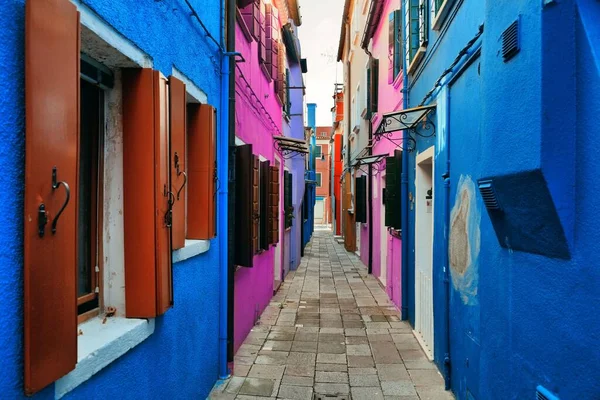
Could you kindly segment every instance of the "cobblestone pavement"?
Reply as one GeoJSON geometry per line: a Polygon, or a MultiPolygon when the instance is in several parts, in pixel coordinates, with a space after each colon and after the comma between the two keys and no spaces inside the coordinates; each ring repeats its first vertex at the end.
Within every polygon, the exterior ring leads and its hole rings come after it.
{"type": "Polygon", "coordinates": [[[242,400],[271,398],[296,400],[311,400],[314,393],[326,395],[344,395],[343,399],[363,400],[395,399],[410,400],[441,400],[454,398],[449,392],[445,392],[443,380],[436,368],[425,356],[407,323],[400,321],[398,312],[374,277],[368,275],[365,267],[355,255],[348,253],[334,239],[330,232],[316,231],[297,271],[291,272],[236,354],[234,374],[230,379],[218,382],[210,395],[209,399],[237,399],[242,400]]]}

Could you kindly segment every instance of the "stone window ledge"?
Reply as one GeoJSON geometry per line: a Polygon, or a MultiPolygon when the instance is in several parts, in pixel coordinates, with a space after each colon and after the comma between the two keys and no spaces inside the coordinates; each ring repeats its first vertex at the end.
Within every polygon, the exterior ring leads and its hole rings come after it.
{"type": "Polygon", "coordinates": [[[103,324],[103,316],[92,319],[78,326],[79,333],[77,346],[78,356],[78,361],[74,370],[55,382],[55,398],[59,399],[80,385],[131,349],[145,340],[154,332],[155,326],[154,319],[130,319],[119,317],[107,318],[103,324]]]}
{"type": "Polygon", "coordinates": [[[185,245],[183,248],[173,251],[172,256],[172,262],[177,263],[188,259],[209,251],[210,247],[210,241],[206,240],[191,240],[185,239],[185,245]]]}

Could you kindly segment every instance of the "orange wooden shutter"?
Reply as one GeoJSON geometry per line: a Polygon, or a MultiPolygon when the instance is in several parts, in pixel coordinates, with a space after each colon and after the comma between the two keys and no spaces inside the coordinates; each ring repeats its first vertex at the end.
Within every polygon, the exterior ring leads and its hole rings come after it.
{"type": "Polygon", "coordinates": [[[270,169],[271,174],[270,185],[269,207],[270,211],[269,216],[269,228],[270,236],[269,241],[272,245],[278,243],[279,239],[279,203],[280,199],[279,192],[280,188],[279,183],[280,178],[279,175],[279,166],[272,166],[270,169]]]}
{"type": "Polygon", "coordinates": [[[215,190],[216,162],[216,110],[208,105],[188,104],[188,185],[187,238],[210,240],[216,236],[215,190]]]}
{"type": "Polygon", "coordinates": [[[187,161],[186,152],[186,94],[185,83],[170,75],[169,80],[169,106],[170,110],[169,117],[170,122],[171,158],[171,191],[177,196],[173,205],[172,242],[173,250],[179,249],[185,247],[186,229],[186,220],[185,216],[186,210],[187,173],[186,166],[187,161]]]}
{"type": "Polygon", "coordinates": [[[124,69],[123,74],[123,102],[124,158],[123,162],[124,180],[125,265],[126,314],[129,317],[151,318],[164,313],[172,304],[172,283],[169,202],[174,202],[175,196],[170,190],[169,173],[169,147],[167,111],[167,81],[159,72],[148,69],[124,69]]]}
{"type": "Polygon", "coordinates": [[[260,249],[259,238],[260,219],[259,198],[260,194],[259,187],[259,170],[260,162],[258,157],[254,155],[253,158],[252,190],[252,239],[254,255],[258,253],[260,249]]]}
{"type": "Polygon", "coordinates": [[[67,0],[26,1],[25,73],[26,97],[26,139],[24,222],[24,381],[26,394],[33,394],[73,369],[77,361],[77,293],[76,289],[78,177],[79,114],[79,15],[75,6],[67,0]],[[57,220],[58,212],[67,200],[67,186],[62,184],[53,190],[52,172],[55,166],[57,182],[64,182],[70,188],[70,200],[57,220]],[[42,225],[44,232],[42,237],[40,226],[46,216],[48,222],[42,225]],[[54,222],[57,230],[51,232],[54,222]]]}

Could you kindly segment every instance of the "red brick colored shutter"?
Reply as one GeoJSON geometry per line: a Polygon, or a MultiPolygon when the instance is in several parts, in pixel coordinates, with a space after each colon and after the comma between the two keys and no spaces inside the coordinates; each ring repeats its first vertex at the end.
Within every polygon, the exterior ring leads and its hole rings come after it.
{"type": "Polygon", "coordinates": [[[123,162],[124,182],[125,265],[126,317],[150,318],[164,313],[172,304],[172,276],[170,232],[170,205],[175,199],[170,183],[168,120],[167,81],[159,72],[148,69],[124,69],[123,74],[123,144],[125,156],[123,162]]]}
{"type": "Polygon", "coordinates": [[[236,175],[235,230],[234,261],[236,265],[247,267],[253,267],[253,214],[252,188],[253,178],[253,164],[252,145],[244,145],[236,147],[236,175]]]}
{"type": "Polygon", "coordinates": [[[216,192],[215,188],[216,144],[216,111],[211,105],[188,104],[188,182],[187,237],[191,239],[199,239],[208,240],[216,237],[216,223],[215,202],[216,192]]]}
{"type": "Polygon", "coordinates": [[[260,171],[259,170],[260,162],[258,156],[253,156],[252,165],[252,169],[253,173],[252,178],[252,188],[251,192],[252,202],[252,239],[254,255],[258,253],[260,249],[259,238],[260,219],[259,198],[260,194],[259,187],[259,176],[260,171]]]}
{"type": "Polygon", "coordinates": [[[25,393],[31,395],[74,369],[77,359],[77,293],[76,289],[78,178],[77,174],[79,131],[79,15],[74,5],[67,0],[40,0],[26,2],[25,71],[26,125],[25,193],[24,204],[24,377],[25,393]],[[68,197],[65,185],[52,189],[52,171],[56,166],[57,180],[69,184],[70,200],[57,221],[56,216],[68,197]],[[39,224],[46,216],[48,222],[42,225],[44,232],[42,237],[39,224]],[[56,221],[56,232],[52,232],[52,223],[56,221]]]}
{"type": "Polygon", "coordinates": [[[270,226],[269,235],[269,240],[270,244],[276,244],[279,240],[279,216],[280,212],[279,208],[280,194],[280,186],[279,166],[272,166],[270,169],[271,176],[270,183],[269,210],[269,228],[270,226]]]}
{"type": "Polygon", "coordinates": [[[176,196],[175,203],[173,204],[172,243],[173,250],[179,249],[185,247],[186,227],[185,207],[187,190],[186,149],[186,94],[185,83],[172,76],[169,79],[169,109],[171,159],[170,163],[171,183],[171,190],[176,196]]]}
{"type": "Polygon", "coordinates": [[[269,235],[270,231],[269,227],[270,217],[269,200],[271,187],[270,182],[271,175],[270,172],[270,161],[262,161],[260,164],[260,249],[265,250],[269,250],[270,239],[269,235]]]}

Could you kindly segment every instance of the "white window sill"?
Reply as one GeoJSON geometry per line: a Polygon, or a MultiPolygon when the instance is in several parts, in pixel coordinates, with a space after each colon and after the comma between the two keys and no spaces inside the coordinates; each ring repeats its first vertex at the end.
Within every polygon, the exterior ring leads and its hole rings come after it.
{"type": "Polygon", "coordinates": [[[154,319],[147,320],[143,319],[107,318],[106,323],[102,324],[104,316],[99,316],[77,326],[82,333],[78,337],[78,361],[74,370],[55,382],[55,398],[59,399],[89,379],[105,367],[142,342],[154,332],[155,326],[154,319]]]}
{"type": "Polygon", "coordinates": [[[185,239],[185,245],[183,248],[176,250],[172,252],[172,264],[183,261],[196,256],[203,253],[207,252],[210,248],[210,241],[206,240],[191,240],[185,239]]]}

